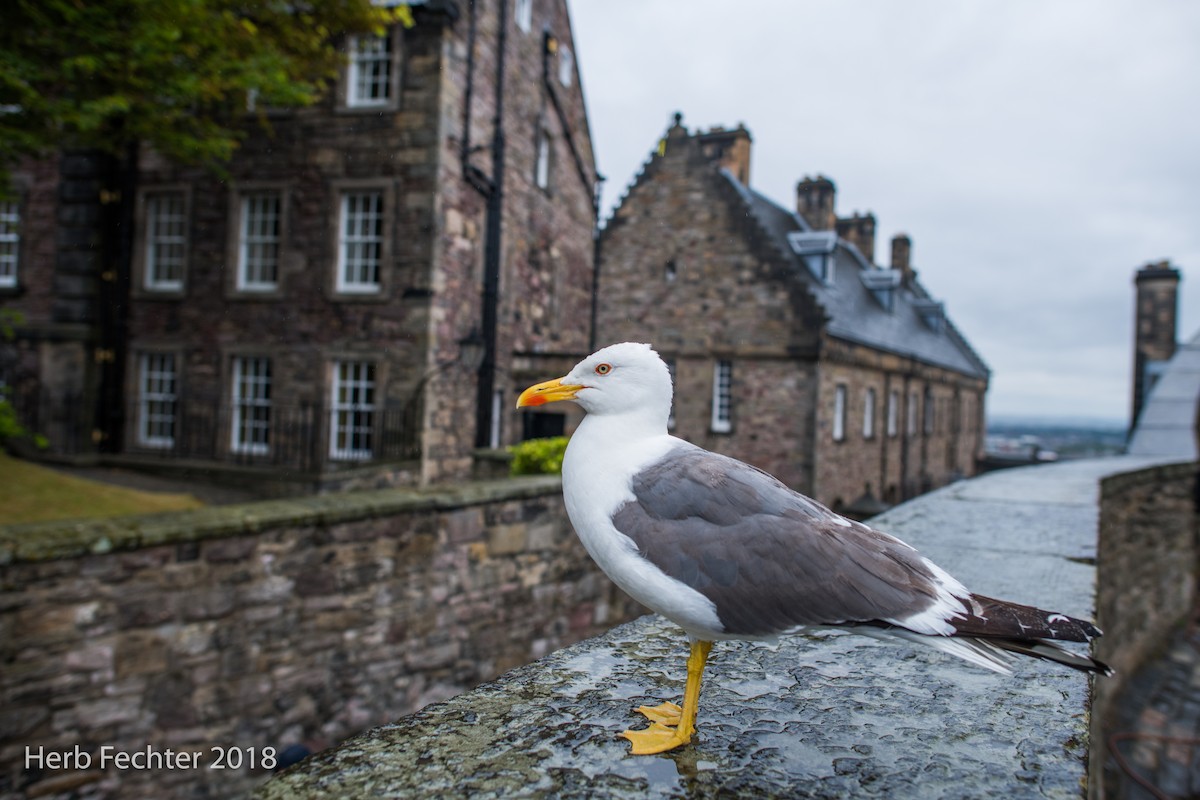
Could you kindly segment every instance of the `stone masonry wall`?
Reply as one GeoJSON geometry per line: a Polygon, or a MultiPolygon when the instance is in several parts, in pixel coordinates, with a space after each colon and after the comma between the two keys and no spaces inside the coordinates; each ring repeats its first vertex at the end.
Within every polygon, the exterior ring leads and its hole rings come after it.
{"type": "Polygon", "coordinates": [[[438,701],[633,615],[636,607],[595,570],[566,521],[557,478],[471,484],[441,492],[391,490],[214,508],[179,514],[0,528],[0,797],[138,798],[183,796],[231,797],[260,783],[270,770],[250,767],[250,756],[300,743],[316,751],[360,730],[438,701]],[[100,747],[127,753],[173,750],[202,752],[197,766],[143,771],[99,768],[100,747]],[[90,769],[27,768],[25,752],[76,752],[92,756],[90,769]],[[212,770],[213,747],[240,748],[241,769],[212,770]]]}
{"type": "Polygon", "coordinates": [[[1171,630],[1193,611],[1196,596],[1198,560],[1200,556],[1196,511],[1196,464],[1173,464],[1108,477],[1101,485],[1100,535],[1097,554],[1098,582],[1097,621],[1106,634],[1097,643],[1096,654],[1116,669],[1115,679],[1097,683],[1096,720],[1105,723],[1112,701],[1120,694],[1126,680],[1168,640],[1171,630]]]}

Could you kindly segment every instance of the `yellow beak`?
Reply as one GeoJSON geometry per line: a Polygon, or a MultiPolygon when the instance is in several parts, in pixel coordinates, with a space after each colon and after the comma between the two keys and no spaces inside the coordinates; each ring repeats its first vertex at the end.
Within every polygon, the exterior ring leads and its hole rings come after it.
{"type": "Polygon", "coordinates": [[[585,387],[580,385],[564,384],[563,379],[559,378],[534,385],[523,391],[517,401],[516,408],[534,407],[553,402],[574,399],[577,393],[585,387]]]}

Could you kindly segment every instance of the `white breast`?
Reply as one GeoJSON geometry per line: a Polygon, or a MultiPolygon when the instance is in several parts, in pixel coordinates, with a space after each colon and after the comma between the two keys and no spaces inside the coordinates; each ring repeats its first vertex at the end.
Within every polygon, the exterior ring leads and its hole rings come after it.
{"type": "Polygon", "coordinates": [[[636,544],[613,526],[612,515],[625,503],[634,500],[632,488],[633,477],[644,467],[659,460],[682,442],[666,434],[647,436],[630,436],[620,417],[588,416],[572,437],[563,462],[563,489],[567,512],[580,539],[599,567],[623,590],[638,602],[678,624],[694,637],[704,639],[720,638],[723,629],[712,601],[690,587],[668,576],[639,554],[636,544]]]}

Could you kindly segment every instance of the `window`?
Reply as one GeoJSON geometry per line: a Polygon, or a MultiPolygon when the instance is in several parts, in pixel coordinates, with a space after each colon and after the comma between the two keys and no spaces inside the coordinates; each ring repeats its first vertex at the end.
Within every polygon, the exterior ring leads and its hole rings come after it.
{"type": "Polygon", "coordinates": [[[911,436],[917,434],[918,404],[918,396],[917,392],[913,391],[909,393],[906,424],[907,434],[911,436]]]}
{"type": "Polygon", "coordinates": [[[277,288],[281,232],[281,199],[279,193],[250,194],[242,198],[238,254],[237,288],[241,290],[254,291],[270,291],[277,288]]]}
{"type": "Polygon", "coordinates": [[[571,86],[573,78],[573,56],[570,48],[564,45],[560,45],[559,50],[558,78],[561,85],[565,87],[571,86]]]}
{"type": "Polygon", "coordinates": [[[391,98],[392,41],[390,36],[355,37],[350,44],[350,58],[347,79],[347,105],[351,107],[375,107],[388,105],[391,98]]]}
{"type": "Polygon", "coordinates": [[[673,357],[665,359],[673,390],[672,397],[667,423],[668,430],[673,430],[676,424],[675,417],[675,405],[674,388],[676,384],[676,361],[673,357]]]}
{"type": "Polygon", "coordinates": [[[231,447],[234,452],[250,454],[267,454],[270,446],[272,362],[268,357],[240,357],[233,360],[232,384],[232,402],[231,447]]]}
{"type": "Polygon", "coordinates": [[[832,284],[834,280],[834,256],[837,240],[836,231],[814,231],[812,232],[793,232],[787,234],[787,239],[794,253],[802,259],[813,276],[826,284],[832,284]]]}
{"type": "Polygon", "coordinates": [[[521,30],[527,33],[532,29],[532,0],[516,0],[515,13],[515,23],[521,30]]]}
{"type": "Polygon", "coordinates": [[[898,432],[899,394],[898,390],[891,390],[888,395],[888,399],[886,423],[886,430],[888,438],[894,438],[898,432]]]}
{"type": "Polygon", "coordinates": [[[170,448],[174,446],[177,396],[177,380],[174,354],[143,354],[140,359],[138,383],[139,410],[137,431],[139,444],[149,447],[170,448]]]}
{"type": "Polygon", "coordinates": [[[732,430],[731,417],[732,364],[728,361],[717,361],[714,368],[712,395],[711,430],[716,433],[728,433],[732,430]]]}
{"type": "Polygon", "coordinates": [[[874,437],[875,433],[875,422],[876,390],[873,388],[868,388],[865,393],[864,404],[863,427],[863,437],[869,439],[874,437]]]}
{"type": "Polygon", "coordinates": [[[934,433],[935,415],[935,409],[931,389],[926,387],[924,395],[924,433],[928,435],[934,433]]]}
{"type": "Polygon", "coordinates": [[[380,276],[382,260],[383,230],[383,197],[380,191],[363,191],[343,193],[340,213],[337,290],[349,293],[376,293],[380,291],[380,276]]]}
{"type": "Polygon", "coordinates": [[[847,407],[847,386],[840,384],[835,387],[833,426],[833,437],[834,441],[843,441],[845,438],[847,407]]]}
{"type": "Polygon", "coordinates": [[[183,289],[183,274],[187,241],[186,232],[185,199],[181,192],[147,194],[146,203],[146,242],[144,286],[147,290],[178,291],[183,289]]]}
{"type": "Polygon", "coordinates": [[[551,148],[550,135],[543,129],[539,129],[536,153],[535,180],[537,187],[544,190],[549,189],[551,162],[551,148]]]}
{"type": "Polygon", "coordinates": [[[17,286],[18,281],[20,213],[17,202],[0,202],[0,288],[13,288],[17,286]]]}
{"type": "Polygon", "coordinates": [[[334,364],[331,398],[330,453],[332,458],[342,460],[369,460],[373,454],[373,434],[375,410],[375,365],[369,362],[347,361],[334,364]]]}

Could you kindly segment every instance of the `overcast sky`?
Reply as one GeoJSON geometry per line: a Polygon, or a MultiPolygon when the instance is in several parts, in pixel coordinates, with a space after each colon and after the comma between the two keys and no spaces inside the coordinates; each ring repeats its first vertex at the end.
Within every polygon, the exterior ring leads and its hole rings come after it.
{"type": "Polygon", "coordinates": [[[794,209],[794,186],[805,175],[825,174],[838,184],[838,215],[870,210],[877,218],[876,260],[887,263],[893,234],[909,233],[919,277],[993,371],[988,415],[1082,416],[1122,421],[1128,416],[1132,359],[1133,273],[1146,262],[1170,259],[1182,272],[1179,339],[1190,339],[1200,325],[1200,3],[1187,0],[745,0],[568,0],[599,170],[606,178],[606,217],[679,110],[689,131],[744,123],[754,137],[750,184],[780,204],[794,209]]]}

